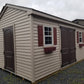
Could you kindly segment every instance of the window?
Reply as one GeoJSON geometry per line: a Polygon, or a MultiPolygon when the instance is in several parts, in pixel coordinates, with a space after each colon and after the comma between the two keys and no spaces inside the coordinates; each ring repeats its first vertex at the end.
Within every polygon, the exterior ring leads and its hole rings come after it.
{"type": "Polygon", "coordinates": [[[79,32],[79,41],[81,44],[82,40],[82,32],[79,32]]]}
{"type": "Polygon", "coordinates": [[[45,45],[52,45],[53,43],[53,32],[52,31],[54,30],[50,27],[44,27],[44,41],[45,45]]]}

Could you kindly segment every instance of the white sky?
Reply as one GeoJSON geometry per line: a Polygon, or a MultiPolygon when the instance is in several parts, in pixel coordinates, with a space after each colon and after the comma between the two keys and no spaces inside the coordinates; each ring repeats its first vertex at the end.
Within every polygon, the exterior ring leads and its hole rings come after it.
{"type": "Polygon", "coordinates": [[[59,17],[69,20],[80,19],[84,19],[84,0],[0,0],[0,10],[1,10],[3,6],[7,3],[18,5],[32,8],[45,12],[59,17]]]}

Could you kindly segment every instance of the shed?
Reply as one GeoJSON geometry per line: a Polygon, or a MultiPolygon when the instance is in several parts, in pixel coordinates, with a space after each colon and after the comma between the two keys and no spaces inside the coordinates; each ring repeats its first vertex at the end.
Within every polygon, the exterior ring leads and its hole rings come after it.
{"type": "Polygon", "coordinates": [[[33,83],[38,80],[61,69],[61,68],[74,62],[80,61],[80,60],[84,59],[84,26],[76,24],[70,21],[45,13],[34,9],[18,6],[10,4],[6,4],[3,8],[0,15],[0,68],[13,73],[26,79],[32,82],[33,83]]]}
{"type": "Polygon", "coordinates": [[[71,22],[73,22],[77,24],[82,25],[84,26],[84,19],[76,19],[71,22]]]}

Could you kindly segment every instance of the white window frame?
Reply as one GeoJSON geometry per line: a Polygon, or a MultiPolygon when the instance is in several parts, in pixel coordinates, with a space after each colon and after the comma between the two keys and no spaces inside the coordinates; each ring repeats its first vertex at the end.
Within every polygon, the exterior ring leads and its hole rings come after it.
{"type": "Polygon", "coordinates": [[[83,41],[82,32],[78,32],[81,33],[81,38],[79,33],[79,43],[83,43],[83,41]],[[80,42],[80,37],[82,40],[82,42],[80,42]]]}
{"type": "Polygon", "coordinates": [[[43,26],[43,36],[44,42],[44,46],[49,47],[49,46],[53,46],[53,28],[52,26],[45,26],[47,25],[43,26]],[[52,44],[45,44],[45,27],[50,27],[52,29],[51,33],[52,31],[52,44]]]}

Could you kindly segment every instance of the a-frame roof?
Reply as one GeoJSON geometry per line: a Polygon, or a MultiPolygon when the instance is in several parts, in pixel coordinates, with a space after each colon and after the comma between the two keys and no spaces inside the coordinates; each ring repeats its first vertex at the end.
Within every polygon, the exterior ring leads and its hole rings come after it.
{"type": "Polygon", "coordinates": [[[50,15],[50,14],[39,11],[31,8],[19,6],[10,4],[6,4],[2,9],[0,15],[0,19],[2,17],[5,11],[8,7],[14,8],[25,11],[30,11],[31,16],[32,15],[35,15],[45,18],[49,19],[62,23],[70,25],[81,28],[84,28],[84,26],[77,24],[76,24],[71,21],[66,20],[55,16],[54,15],[50,15]]]}

